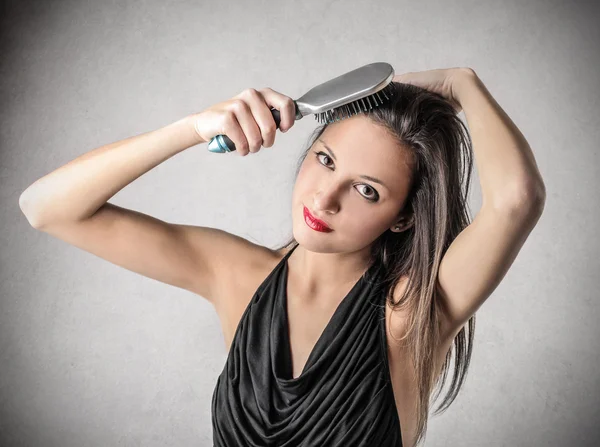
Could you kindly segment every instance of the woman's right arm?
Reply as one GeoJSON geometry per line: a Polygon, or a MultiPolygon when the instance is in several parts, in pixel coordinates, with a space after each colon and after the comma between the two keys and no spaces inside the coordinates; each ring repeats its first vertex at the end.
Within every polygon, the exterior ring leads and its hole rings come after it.
{"type": "Polygon", "coordinates": [[[186,117],[162,128],[106,145],[87,152],[36,181],[20,195],[19,205],[33,227],[42,229],[46,226],[67,222],[71,223],[89,218],[114,195],[129,184],[164,161],[192,146],[202,142],[195,131],[190,117],[186,117]]]}
{"type": "Polygon", "coordinates": [[[248,89],[228,100],[216,104],[197,114],[193,114],[159,129],[103,146],[84,154],[33,183],[19,197],[19,206],[33,227],[122,267],[162,282],[195,292],[209,301],[220,311],[232,307],[228,301],[238,296],[230,287],[244,280],[242,275],[253,267],[263,268],[261,264],[278,256],[269,249],[219,229],[169,223],[144,214],[108,203],[109,199],[127,185],[162,162],[192,146],[209,141],[214,135],[225,134],[235,143],[237,155],[243,156],[273,145],[277,126],[270,108],[275,107],[281,114],[280,128],[290,129],[295,121],[295,105],[292,99],[269,88],[258,90],[248,89]],[[236,281],[231,281],[232,271],[237,275],[236,281]]]}
{"type": "Polygon", "coordinates": [[[197,131],[197,115],[191,115],[162,128],[97,148],[84,154],[36,181],[23,192],[19,199],[19,206],[33,227],[122,267],[159,281],[197,293],[215,305],[218,284],[225,281],[224,273],[250,262],[257,252],[268,252],[269,250],[237,236],[218,229],[169,223],[133,210],[122,208],[107,202],[110,198],[127,185],[162,162],[190,147],[205,142],[197,131]]]}

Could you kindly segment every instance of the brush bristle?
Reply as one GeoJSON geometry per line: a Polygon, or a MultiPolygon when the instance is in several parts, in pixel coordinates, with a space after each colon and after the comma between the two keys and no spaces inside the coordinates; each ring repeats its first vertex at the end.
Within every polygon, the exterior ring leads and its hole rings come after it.
{"type": "Polygon", "coordinates": [[[384,104],[385,102],[390,100],[393,95],[393,88],[392,90],[389,85],[381,90],[373,94],[347,104],[321,113],[315,114],[315,119],[321,124],[326,122],[328,124],[345,119],[358,114],[367,112],[384,104]]]}

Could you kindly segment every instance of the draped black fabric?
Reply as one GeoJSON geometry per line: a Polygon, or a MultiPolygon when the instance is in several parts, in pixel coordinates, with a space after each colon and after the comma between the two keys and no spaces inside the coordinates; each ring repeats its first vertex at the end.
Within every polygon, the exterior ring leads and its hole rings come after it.
{"type": "Polygon", "coordinates": [[[244,312],[237,327],[223,371],[218,378],[212,397],[213,446],[218,447],[275,446],[279,447],[314,446],[350,447],[357,446],[401,447],[400,425],[390,380],[385,333],[385,295],[374,284],[380,270],[376,264],[371,265],[340,303],[311,352],[300,376],[293,379],[286,306],[288,269],[287,260],[297,244],[282,259],[258,288],[244,312]]]}

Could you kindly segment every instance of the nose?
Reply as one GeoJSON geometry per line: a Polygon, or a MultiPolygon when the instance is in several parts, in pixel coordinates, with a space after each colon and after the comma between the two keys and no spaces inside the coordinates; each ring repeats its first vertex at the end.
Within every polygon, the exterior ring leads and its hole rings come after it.
{"type": "Polygon", "coordinates": [[[314,210],[318,212],[325,214],[332,214],[336,213],[339,209],[339,186],[332,182],[324,188],[321,188],[316,194],[313,201],[314,205],[314,210]]]}

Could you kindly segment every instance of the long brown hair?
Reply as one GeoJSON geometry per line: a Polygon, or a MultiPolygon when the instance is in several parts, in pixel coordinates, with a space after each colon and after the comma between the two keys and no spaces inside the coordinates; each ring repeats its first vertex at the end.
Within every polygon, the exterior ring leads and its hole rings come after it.
{"type": "MultiPolygon", "coordinates": [[[[464,325],[455,337],[446,357],[439,376],[435,372],[436,368],[434,354],[440,342],[440,307],[437,277],[440,261],[453,240],[471,221],[467,201],[473,164],[472,142],[466,127],[449,101],[435,93],[413,85],[391,82],[392,96],[390,101],[364,114],[376,124],[383,127],[413,159],[413,172],[410,190],[401,213],[412,217],[412,226],[407,230],[397,233],[387,230],[374,241],[371,250],[372,261],[383,265],[383,280],[388,300],[393,309],[402,308],[407,310],[407,332],[401,339],[406,341],[417,381],[417,399],[414,411],[417,416],[416,444],[425,438],[432,392],[438,387],[433,400],[437,399],[446,381],[451,357],[455,352],[455,367],[450,389],[433,415],[444,412],[456,398],[466,376],[472,351],[475,323],[475,315],[468,320],[469,338],[464,325]],[[391,292],[403,277],[407,277],[407,287],[402,297],[395,303],[391,292]]],[[[323,124],[313,131],[308,147],[299,159],[296,174],[297,178],[303,162],[315,142],[329,125],[323,124]]],[[[298,244],[293,236],[275,251],[298,244]]]]}

